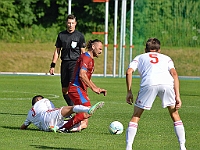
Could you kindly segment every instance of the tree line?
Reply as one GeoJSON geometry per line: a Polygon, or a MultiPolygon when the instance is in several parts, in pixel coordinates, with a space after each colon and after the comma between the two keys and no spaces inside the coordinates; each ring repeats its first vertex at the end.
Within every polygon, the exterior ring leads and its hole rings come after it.
{"type": "MultiPolygon", "coordinates": [[[[161,0],[134,0],[134,7],[133,44],[143,44],[144,40],[150,37],[157,37],[162,41],[162,45],[175,46],[200,46],[200,0],[175,0],[171,1],[161,0]]],[[[54,42],[59,31],[64,30],[65,28],[65,19],[68,12],[68,0],[2,0],[0,3],[0,40],[8,42],[32,42],[36,41],[41,42],[54,42]]],[[[77,18],[78,23],[76,28],[87,36],[91,36],[92,31],[104,31],[105,3],[95,3],[90,0],[72,0],[72,12],[77,18]]],[[[109,40],[113,42],[114,20],[114,9],[115,1],[111,0],[109,2],[109,40]]],[[[127,0],[127,28],[126,30],[127,34],[126,39],[129,40],[130,12],[130,0],[127,0]]],[[[118,34],[120,30],[121,0],[119,0],[118,17],[118,34]]]]}

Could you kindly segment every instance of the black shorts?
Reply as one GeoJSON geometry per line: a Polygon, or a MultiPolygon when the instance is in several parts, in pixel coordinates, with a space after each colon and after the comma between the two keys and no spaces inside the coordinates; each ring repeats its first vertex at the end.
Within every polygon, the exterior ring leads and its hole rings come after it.
{"type": "Polygon", "coordinates": [[[76,63],[76,61],[67,61],[63,60],[61,63],[61,83],[62,87],[68,87],[69,83],[72,79],[74,70],[76,63]]]}

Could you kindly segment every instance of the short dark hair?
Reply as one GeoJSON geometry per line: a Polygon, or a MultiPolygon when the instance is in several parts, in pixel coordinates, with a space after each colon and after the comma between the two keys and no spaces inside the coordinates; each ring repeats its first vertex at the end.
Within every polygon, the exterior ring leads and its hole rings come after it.
{"type": "Polygon", "coordinates": [[[75,19],[76,21],[76,17],[72,14],[69,14],[66,19],[66,21],[69,19],[75,19]]]}
{"type": "Polygon", "coordinates": [[[41,99],[45,98],[41,95],[37,95],[33,97],[32,100],[32,106],[37,102],[38,98],[43,98],[41,99]]]}
{"type": "Polygon", "coordinates": [[[97,42],[101,42],[102,44],[102,41],[97,39],[93,40],[89,40],[86,47],[87,49],[91,49],[92,48],[92,44],[97,42]]]}
{"type": "Polygon", "coordinates": [[[146,45],[145,52],[150,52],[150,50],[154,50],[158,51],[160,48],[160,41],[156,38],[151,38],[147,40],[146,45]]]}

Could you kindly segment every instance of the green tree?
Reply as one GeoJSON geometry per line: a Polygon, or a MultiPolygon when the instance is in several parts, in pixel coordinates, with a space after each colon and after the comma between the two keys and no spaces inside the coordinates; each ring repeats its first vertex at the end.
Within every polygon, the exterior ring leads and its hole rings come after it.
{"type": "MultiPolygon", "coordinates": [[[[133,43],[136,44],[143,45],[146,39],[153,36],[157,37],[161,40],[163,45],[174,46],[200,46],[200,22],[199,18],[200,6],[200,0],[175,0],[171,1],[161,0],[135,0],[134,9],[134,21],[133,30],[134,28],[133,43]]],[[[11,41],[33,41],[37,40],[42,41],[54,41],[58,32],[65,29],[65,20],[68,13],[68,0],[3,0],[0,3],[0,39],[11,41]]],[[[78,19],[77,29],[86,34],[87,33],[91,35],[91,32],[96,31],[104,31],[105,15],[105,3],[95,3],[90,0],[72,0],[72,12],[78,19]]],[[[109,2],[109,39],[113,39],[114,17],[114,7],[115,1],[111,0],[109,2]]],[[[130,16],[129,12],[130,8],[130,1],[127,1],[127,33],[129,32],[130,20],[130,16]]],[[[118,34],[120,31],[120,26],[122,1],[119,1],[118,12],[118,34]]]]}
{"type": "Polygon", "coordinates": [[[0,34],[2,39],[4,38],[8,38],[13,34],[16,32],[18,24],[19,24],[18,20],[18,16],[16,12],[15,6],[11,3],[13,3],[13,1],[0,1],[0,19],[1,17],[0,22],[0,34]]]}

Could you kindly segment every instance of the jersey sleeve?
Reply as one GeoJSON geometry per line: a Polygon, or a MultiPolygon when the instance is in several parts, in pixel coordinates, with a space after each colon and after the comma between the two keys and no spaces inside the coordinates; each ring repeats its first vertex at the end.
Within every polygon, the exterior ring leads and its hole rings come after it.
{"type": "Polygon", "coordinates": [[[85,57],[81,59],[80,66],[79,65],[80,69],[82,69],[87,71],[89,63],[91,62],[89,58],[87,57],[85,57]]]}
{"type": "Polygon", "coordinates": [[[172,69],[173,67],[175,70],[174,64],[171,58],[169,58],[168,65],[168,70],[172,69]]]}
{"type": "Polygon", "coordinates": [[[132,68],[135,72],[136,71],[138,67],[139,57],[140,56],[136,56],[129,65],[128,68],[132,68]]]}
{"type": "Polygon", "coordinates": [[[29,116],[31,112],[29,110],[26,120],[25,119],[24,124],[25,126],[29,126],[31,123],[30,118],[29,120],[29,116]]]}
{"type": "Polygon", "coordinates": [[[24,122],[25,127],[26,126],[29,126],[31,123],[27,118],[24,122]]]}

